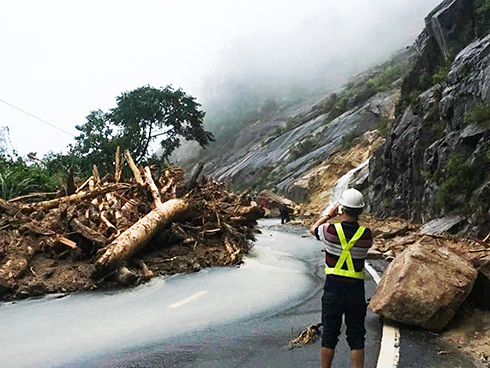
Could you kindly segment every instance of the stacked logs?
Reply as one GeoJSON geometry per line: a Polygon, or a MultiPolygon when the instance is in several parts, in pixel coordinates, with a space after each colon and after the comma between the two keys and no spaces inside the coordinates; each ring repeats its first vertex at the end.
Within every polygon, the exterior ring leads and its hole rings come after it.
{"type": "Polygon", "coordinates": [[[127,150],[123,156],[116,154],[115,173],[101,178],[95,165],[92,175],[69,195],[49,199],[55,193],[37,193],[5,201],[0,199],[0,294],[12,295],[22,282],[23,276],[29,271],[31,263],[36,256],[71,262],[86,262],[93,266],[93,279],[98,280],[114,280],[121,284],[126,285],[163,273],[187,271],[195,269],[195,263],[188,261],[193,259],[193,253],[200,257],[201,266],[238,264],[250,248],[257,219],[265,215],[261,208],[248,205],[245,195],[236,195],[227,191],[223,184],[204,179],[198,182],[199,173],[194,173],[189,182],[185,183],[183,170],[179,168],[137,167],[127,150]],[[173,270],[169,263],[182,261],[183,257],[176,256],[161,260],[162,255],[173,255],[167,251],[177,245],[188,248],[186,263],[173,270]],[[124,160],[132,171],[132,179],[121,180],[124,160]],[[167,264],[166,268],[159,267],[163,263],[167,264]]]}

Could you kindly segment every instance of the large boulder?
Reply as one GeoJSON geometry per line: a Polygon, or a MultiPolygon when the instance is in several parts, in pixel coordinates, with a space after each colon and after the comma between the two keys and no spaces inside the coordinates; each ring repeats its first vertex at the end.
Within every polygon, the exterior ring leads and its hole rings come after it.
{"type": "Polygon", "coordinates": [[[409,325],[416,325],[430,330],[439,331],[443,329],[453,317],[460,304],[465,300],[471,291],[478,273],[471,263],[447,249],[440,246],[436,238],[424,237],[401,254],[390,264],[378,286],[369,306],[374,312],[384,317],[409,325]]]}

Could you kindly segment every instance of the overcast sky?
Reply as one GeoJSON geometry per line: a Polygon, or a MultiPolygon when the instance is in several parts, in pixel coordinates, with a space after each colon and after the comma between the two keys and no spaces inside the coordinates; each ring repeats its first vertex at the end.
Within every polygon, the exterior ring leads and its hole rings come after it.
{"type": "MultiPolygon", "coordinates": [[[[148,84],[159,87],[171,84],[176,88],[181,87],[200,101],[204,99],[205,84],[212,78],[226,78],[233,75],[265,78],[270,75],[277,79],[284,73],[290,77],[319,67],[341,56],[340,62],[346,63],[346,55],[362,48],[364,54],[384,53],[412,42],[422,29],[425,16],[440,0],[248,0],[114,1],[3,1],[0,14],[1,67],[0,72],[0,99],[9,103],[76,135],[75,125],[82,125],[91,110],[101,109],[105,111],[115,106],[115,97],[121,93],[148,84]]],[[[73,142],[74,137],[55,129],[0,102],[0,126],[9,126],[12,144],[22,156],[34,150],[41,157],[50,150],[65,151],[68,144],[73,142]]],[[[348,60],[355,65],[363,60],[348,60]]]]}

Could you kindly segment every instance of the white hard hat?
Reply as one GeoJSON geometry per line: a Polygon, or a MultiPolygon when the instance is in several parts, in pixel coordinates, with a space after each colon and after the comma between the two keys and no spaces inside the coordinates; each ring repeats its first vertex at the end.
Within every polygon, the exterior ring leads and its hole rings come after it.
{"type": "Polygon", "coordinates": [[[342,196],[339,202],[342,206],[350,208],[363,208],[365,205],[362,193],[355,189],[351,189],[353,188],[347,190],[342,193],[342,196]]]}

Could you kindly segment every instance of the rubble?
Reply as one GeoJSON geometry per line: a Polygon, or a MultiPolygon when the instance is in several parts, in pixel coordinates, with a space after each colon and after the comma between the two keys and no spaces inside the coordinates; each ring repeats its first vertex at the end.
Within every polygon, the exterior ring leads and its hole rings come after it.
{"type": "Polygon", "coordinates": [[[100,179],[96,166],[93,175],[71,195],[38,202],[34,201],[50,197],[52,193],[31,195],[7,201],[0,199],[0,297],[5,300],[45,294],[95,289],[117,285],[133,285],[158,275],[195,271],[205,267],[238,264],[251,247],[257,219],[264,215],[264,209],[250,205],[245,197],[228,192],[222,184],[207,179],[184,183],[184,171],[176,166],[165,169],[154,167],[138,168],[127,151],[125,156],[134,176],[129,180],[121,180],[122,164],[117,160],[115,175],[100,179]]]}
{"type": "Polygon", "coordinates": [[[286,205],[289,213],[293,213],[301,209],[292,201],[284,197],[278,195],[269,190],[264,190],[259,193],[255,199],[255,202],[260,206],[268,210],[269,211],[268,216],[273,217],[280,217],[280,208],[284,205],[286,205]]]}

